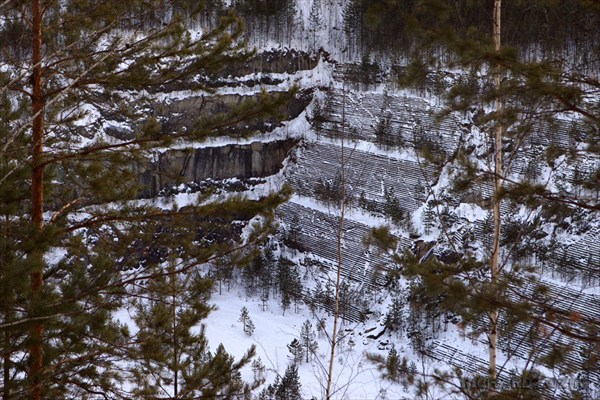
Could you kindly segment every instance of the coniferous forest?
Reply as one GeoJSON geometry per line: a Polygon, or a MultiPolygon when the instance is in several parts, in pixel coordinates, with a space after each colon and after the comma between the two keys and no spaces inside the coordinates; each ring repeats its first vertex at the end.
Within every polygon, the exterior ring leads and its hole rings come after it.
{"type": "Polygon", "coordinates": [[[600,393],[600,3],[595,0],[472,1],[468,0],[129,0],[0,0],[0,398],[5,399],[241,399],[247,400],[354,399],[598,399],[600,393]]]}

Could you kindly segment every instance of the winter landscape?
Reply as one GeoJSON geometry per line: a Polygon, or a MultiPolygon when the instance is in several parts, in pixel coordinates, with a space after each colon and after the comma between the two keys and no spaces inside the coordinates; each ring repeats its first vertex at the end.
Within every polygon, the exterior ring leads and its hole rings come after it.
{"type": "Polygon", "coordinates": [[[240,399],[254,400],[345,399],[600,399],[600,28],[600,3],[590,0],[509,2],[453,0],[239,0],[173,1],[0,0],[0,392],[3,399],[240,399]]]}

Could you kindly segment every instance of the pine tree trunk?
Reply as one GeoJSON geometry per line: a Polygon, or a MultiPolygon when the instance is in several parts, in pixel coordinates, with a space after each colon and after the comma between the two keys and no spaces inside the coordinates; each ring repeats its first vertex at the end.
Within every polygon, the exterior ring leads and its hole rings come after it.
{"type": "MultiPolygon", "coordinates": [[[[4,333],[3,338],[4,343],[3,344],[4,351],[2,355],[2,363],[3,369],[2,374],[4,386],[2,392],[2,400],[9,400],[11,397],[11,388],[12,384],[11,375],[11,353],[11,347],[12,349],[10,332],[7,328],[4,333]]],[[[7,322],[11,322],[13,317],[13,313],[11,310],[12,297],[9,299],[4,299],[3,320],[7,322]]],[[[3,236],[8,238],[8,217],[4,224],[3,236]]],[[[2,265],[4,260],[0,258],[0,273],[5,270],[9,266],[2,265]]],[[[2,249],[3,254],[8,254],[8,247],[6,244],[2,249]]]]}
{"type": "MultiPolygon", "coordinates": [[[[491,282],[492,290],[495,290],[499,272],[500,241],[501,231],[500,199],[501,181],[503,173],[502,160],[502,144],[503,130],[501,121],[497,119],[497,125],[495,129],[495,149],[494,172],[494,194],[493,203],[494,233],[491,266],[491,282]]],[[[495,387],[495,381],[497,377],[496,365],[497,361],[497,335],[498,311],[495,304],[490,313],[489,340],[489,374],[492,387],[495,387]]],[[[496,51],[500,50],[501,39],[500,35],[501,31],[501,0],[494,0],[493,25],[493,38],[496,51]]],[[[501,79],[499,68],[495,67],[494,75],[495,87],[497,91],[500,89],[501,79]]],[[[495,111],[498,117],[502,111],[502,101],[498,96],[495,103],[495,111]]]]}
{"type": "MultiPolygon", "coordinates": [[[[12,363],[11,356],[11,335],[8,329],[4,333],[3,337],[4,345],[4,352],[2,356],[3,369],[2,373],[3,383],[4,384],[2,392],[2,400],[9,400],[11,397],[12,382],[11,375],[11,367],[12,363]]],[[[4,320],[8,322],[12,320],[12,313],[7,306],[3,314],[4,320]]]]}
{"type": "MultiPolygon", "coordinates": [[[[32,170],[32,206],[31,217],[33,232],[39,235],[43,229],[43,189],[44,167],[42,163],[44,134],[44,118],[43,114],[44,104],[42,74],[42,11],[40,0],[34,0],[32,4],[32,64],[33,70],[32,111],[33,115],[32,170]]],[[[32,328],[29,347],[30,367],[30,399],[35,400],[40,400],[42,395],[43,341],[44,324],[36,321],[32,328]]],[[[31,258],[32,268],[30,274],[31,298],[31,308],[33,313],[37,314],[42,303],[43,269],[43,251],[35,250],[31,258]]]]}
{"type": "Polygon", "coordinates": [[[179,353],[177,331],[177,302],[176,269],[173,261],[170,268],[171,269],[171,273],[170,277],[171,281],[171,291],[172,301],[171,308],[173,344],[173,364],[174,384],[173,382],[174,390],[174,399],[179,399],[179,353]]]}
{"type": "Polygon", "coordinates": [[[8,347],[10,344],[9,332],[5,332],[4,337],[5,345],[7,348],[3,355],[3,379],[4,383],[3,392],[3,400],[9,400],[11,396],[11,386],[10,388],[11,377],[10,364],[11,366],[10,353],[8,347]]]}

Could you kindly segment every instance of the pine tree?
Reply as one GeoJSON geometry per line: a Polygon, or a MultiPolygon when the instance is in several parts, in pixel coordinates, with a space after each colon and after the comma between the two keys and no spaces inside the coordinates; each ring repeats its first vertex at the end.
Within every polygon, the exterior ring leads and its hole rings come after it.
{"type": "Polygon", "coordinates": [[[301,329],[300,336],[300,340],[301,346],[303,350],[305,361],[308,363],[318,348],[318,344],[316,340],[316,336],[314,331],[312,325],[308,319],[303,324],[301,329]]]}
{"type": "Polygon", "coordinates": [[[296,364],[290,364],[286,369],[284,375],[281,379],[278,375],[274,382],[266,388],[262,390],[258,397],[259,400],[302,400],[301,390],[301,386],[296,364]]]}
{"type": "Polygon", "coordinates": [[[404,357],[400,358],[394,345],[391,346],[386,357],[384,357],[379,354],[367,354],[367,358],[376,364],[378,369],[382,372],[382,377],[394,382],[401,383],[406,389],[409,383],[413,383],[416,372],[416,365],[412,361],[409,366],[408,360],[404,357]]]}
{"type": "Polygon", "coordinates": [[[299,217],[295,214],[288,228],[286,228],[284,240],[284,244],[289,247],[295,250],[296,249],[302,251],[303,247],[300,241],[301,228],[300,227],[300,221],[299,217]]]}
{"type": "Polygon", "coordinates": [[[258,286],[260,277],[262,276],[265,268],[265,261],[262,252],[257,252],[256,256],[252,260],[250,264],[244,268],[243,273],[243,285],[245,289],[248,296],[253,296],[257,294],[258,286]]]}
{"type": "Polygon", "coordinates": [[[297,367],[295,364],[290,364],[287,368],[282,378],[280,383],[275,392],[275,400],[302,400],[301,388],[301,384],[299,378],[297,367]]]}
{"type": "Polygon", "coordinates": [[[397,382],[399,379],[401,362],[396,350],[393,345],[390,349],[386,358],[386,378],[393,381],[397,382]]]}
{"type": "Polygon", "coordinates": [[[214,280],[218,282],[219,289],[219,294],[222,295],[223,286],[223,282],[227,283],[227,291],[231,290],[231,284],[234,277],[234,261],[231,255],[227,255],[217,254],[216,258],[214,262],[214,266],[213,270],[211,274],[214,280]]]}
{"type": "MultiPolygon", "coordinates": [[[[590,129],[597,130],[600,123],[597,105],[585,99],[592,93],[600,93],[600,82],[575,62],[563,62],[570,51],[570,43],[580,32],[564,33],[557,43],[564,47],[558,51],[543,40],[544,54],[531,57],[526,54],[535,46],[525,34],[515,41],[516,34],[507,27],[517,23],[521,4],[507,2],[503,5],[497,0],[485,5],[466,2],[449,7],[438,1],[425,2],[412,22],[421,21],[425,38],[452,53],[453,68],[459,66],[465,73],[448,91],[446,109],[472,118],[472,125],[488,145],[486,155],[461,149],[472,158],[461,164],[457,187],[470,188],[482,181],[490,194],[480,205],[489,209],[490,220],[480,224],[491,238],[477,238],[487,249],[483,258],[467,246],[460,250],[466,254],[459,262],[444,263],[431,260],[417,268],[418,261],[409,256],[407,275],[421,282],[422,295],[445,309],[460,316],[464,326],[482,326],[488,342],[490,390],[477,395],[503,395],[502,391],[494,387],[497,376],[497,350],[505,346],[516,325],[528,326],[535,337],[541,325],[570,341],[594,342],[598,339],[586,333],[587,323],[574,323],[567,316],[571,311],[557,309],[554,302],[545,297],[549,287],[541,283],[534,265],[516,261],[523,243],[536,236],[529,229],[530,220],[511,221],[510,204],[517,204],[520,213],[545,218],[545,230],[556,226],[553,220],[569,209],[570,213],[584,212],[593,215],[597,210],[597,201],[587,193],[570,190],[563,177],[577,175],[556,165],[556,159],[562,156],[573,166],[582,153],[568,146],[580,146],[586,141],[581,135],[590,129]],[[515,159],[522,149],[528,147],[546,154],[547,164],[553,172],[542,180],[535,174],[520,174],[515,159]],[[569,118],[578,128],[566,128],[563,118],[569,118]],[[493,22],[493,26],[483,29],[477,20],[493,22]],[[542,147],[535,144],[543,136],[550,144],[542,147]],[[469,21],[457,29],[456,20],[469,21]],[[477,112],[476,107],[481,107],[493,112],[477,112]],[[499,328],[501,323],[509,326],[504,331],[499,328]],[[474,279],[482,274],[486,276],[485,280],[474,279]],[[481,14],[476,18],[472,13],[475,9],[481,14]],[[545,137],[541,129],[547,129],[550,133],[545,137]],[[552,319],[561,314],[560,323],[552,319]],[[481,35],[473,35],[477,27],[481,35]]],[[[590,2],[558,5],[548,1],[539,1],[532,10],[538,7],[549,16],[563,6],[574,15],[579,15],[584,26],[587,18],[597,19],[600,8],[590,2]]],[[[544,338],[544,346],[564,358],[570,352],[557,341],[544,338]]],[[[520,350],[528,355],[530,365],[546,362],[533,348],[520,350]]],[[[586,147],[587,156],[597,157],[598,148],[586,147]]],[[[519,392],[503,393],[514,398],[530,394],[519,392]]],[[[547,24],[539,20],[535,30],[549,28],[547,24]]],[[[552,243],[552,239],[537,239],[538,243],[552,243]]],[[[532,367],[522,375],[538,373],[532,367]]],[[[569,368],[563,365],[556,368],[566,373],[569,368]]],[[[541,258],[549,259],[543,250],[538,253],[541,258]]],[[[559,264],[562,258],[557,253],[554,263],[559,264]]],[[[557,21],[550,30],[563,24],[557,21]]],[[[425,60],[417,57],[417,64],[425,60]]]]}
{"type": "Polygon", "coordinates": [[[180,399],[211,395],[216,395],[226,397],[230,394],[239,394],[249,391],[252,387],[242,382],[235,372],[248,364],[255,353],[253,347],[237,362],[220,346],[214,354],[209,351],[203,325],[199,331],[195,329],[208,314],[211,309],[206,305],[210,291],[211,282],[197,274],[177,274],[173,263],[169,270],[170,274],[151,281],[137,292],[134,320],[139,332],[137,336],[137,345],[130,350],[131,376],[134,387],[133,394],[135,398],[144,399],[154,397],[180,399]]]}
{"type": "Polygon", "coordinates": [[[248,309],[244,306],[245,307],[242,307],[238,321],[242,323],[244,333],[248,335],[249,336],[251,336],[255,328],[255,327],[249,315],[249,313],[248,309]]]}
{"type": "Polygon", "coordinates": [[[254,376],[254,381],[257,382],[263,383],[265,380],[265,374],[266,368],[262,361],[260,357],[256,358],[258,359],[253,360],[251,365],[254,376]]]}
{"type": "Polygon", "coordinates": [[[253,333],[255,329],[255,326],[252,320],[250,319],[248,319],[245,325],[244,332],[249,336],[251,336],[253,333]]]}
{"type": "Polygon", "coordinates": [[[393,298],[391,306],[386,314],[384,323],[386,328],[394,332],[398,332],[401,334],[402,331],[403,321],[404,302],[400,296],[398,296],[393,298]]]}
{"type": "Polygon", "coordinates": [[[275,395],[275,391],[276,391],[280,384],[280,379],[279,374],[275,379],[275,381],[271,384],[270,384],[259,393],[258,400],[273,400],[275,395]]]}
{"type": "Polygon", "coordinates": [[[53,398],[89,398],[100,392],[115,398],[127,395],[120,368],[115,367],[129,352],[126,348],[135,340],[113,316],[138,286],[169,274],[156,269],[169,253],[178,255],[177,272],[189,271],[212,258],[217,250],[226,250],[226,243],[217,243],[203,236],[215,227],[214,221],[248,220],[281,202],[279,194],[255,202],[233,197],[219,203],[196,203],[184,208],[171,204],[166,209],[135,201],[145,189],[141,171],[149,165],[148,155],[175,142],[188,143],[223,134],[250,135],[250,122],[276,112],[288,95],[275,98],[265,95],[217,115],[197,115],[188,126],[170,130],[156,106],[158,92],[173,90],[180,84],[209,95],[212,91],[196,76],[213,77],[225,64],[246,60],[252,55],[240,39],[243,23],[232,14],[226,14],[216,28],[194,37],[185,27],[199,12],[198,3],[155,1],[59,1],[5,1],[0,9],[0,39],[4,44],[0,74],[0,99],[3,109],[0,132],[3,145],[0,151],[0,247],[0,285],[3,289],[0,326],[2,330],[2,389],[4,397],[53,398]],[[113,119],[127,128],[102,127],[113,119]]]}
{"type": "Polygon", "coordinates": [[[290,292],[291,297],[294,303],[295,312],[298,313],[299,311],[299,307],[302,302],[303,298],[302,296],[303,288],[302,282],[297,267],[293,267],[290,271],[290,278],[289,285],[288,289],[290,292]]]}
{"type": "Polygon", "coordinates": [[[316,39],[317,33],[321,28],[323,21],[322,19],[321,4],[320,0],[313,0],[310,10],[309,17],[309,31],[312,36],[312,50],[316,52],[316,39]]]}
{"type": "Polygon", "coordinates": [[[389,112],[384,116],[382,115],[379,119],[375,128],[375,142],[382,148],[388,150],[395,145],[395,139],[392,132],[391,118],[391,114],[389,112]]]}
{"type": "Polygon", "coordinates": [[[295,306],[296,312],[298,312],[298,305],[302,299],[302,283],[297,268],[288,260],[284,259],[280,259],[278,265],[278,279],[281,296],[281,302],[283,313],[288,309],[293,301],[295,306]]]}
{"type": "Polygon", "coordinates": [[[282,314],[285,315],[286,310],[289,309],[289,308],[291,304],[291,300],[290,293],[287,291],[281,293],[281,302],[282,314]]]}
{"type": "Polygon", "coordinates": [[[393,222],[397,224],[401,222],[404,218],[404,210],[401,208],[399,200],[395,194],[393,187],[387,187],[384,194],[384,201],[383,211],[385,216],[390,218],[393,222]]]}
{"type": "Polygon", "coordinates": [[[313,103],[313,106],[310,119],[311,126],[312,126],[317,134],[318,139],[323,130],[323,124],[326,120],[324,113],[323,107],[320,100],[316,98],[313,103]]]}
{"type": "Polygon", "coordinates": [[[269,296],[272,286],[274,285],[276,264],[274,255],[271,249],[268,248],[263,251],[264,265],[262,270],[259,276],[261,292],[261,299],[269,300],[269,296]]]}

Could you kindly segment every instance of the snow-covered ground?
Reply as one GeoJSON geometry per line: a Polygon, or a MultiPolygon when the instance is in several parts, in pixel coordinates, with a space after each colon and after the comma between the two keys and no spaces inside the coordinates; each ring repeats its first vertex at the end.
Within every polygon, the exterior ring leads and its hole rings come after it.
{"type": "MultiPolygon", "coordinates": [[[[205,321],[206,327],[206,334],[213,349],[221,342],[233,356],[241,357],[251,345],[255,345],[257,353],[267,370],[266,385],[273,382],[277,374],[282,375],[286,368],[292,361],[287,345],[295,338],[299,338],[302,325],[308,318],[316,332],[316,322],[318,318],[312,315],[307,306],[302,305],[296,314],[293,306],[283,314],[281,307],[276,300],[270,300],[263,312],[262,302],[255,298],[248,298],[238,293],[236,288],[229,293],[225,291],[222,295],[214,294],[211,301],[218,307],[205,321]],[[242,323],[237,321],[241,310],[245,305],[256,328],[252,335],[248,336],[243,332],[242,323]]],[[[334,399],[375,399],[413,397],[399,384],[382,380],[381,375],[374,364],[366,359],[365,352],[376,353],[385,356],[388,350],[378,350],[378,341],[364,338],[364,324],[343,325],[344,337],[335,357],[333,386],[335,391],[334,399]],[[355,345],[348,344],[351,338],[355,345]]],[[[309,363],[301,362],[298,367],[304,398],[323,398],[330,352],[330,343],[324,335],[316,335],[319,346],[315,356],[309,363]]],[[[397,347],[401,356],[413,357],[412,351],[405,346],[397,347]]],[[[327,331],[331,332],[333,320],[330,316],[321,315],[326,318],[327,331]]],[[[251,380],[253,375],[249,367],[245,369],[244,379],[251,380]]],[[[371,322],[369,326],[375,326],[378,322],[371,322]]]]}

